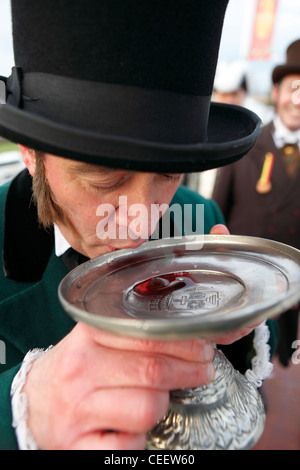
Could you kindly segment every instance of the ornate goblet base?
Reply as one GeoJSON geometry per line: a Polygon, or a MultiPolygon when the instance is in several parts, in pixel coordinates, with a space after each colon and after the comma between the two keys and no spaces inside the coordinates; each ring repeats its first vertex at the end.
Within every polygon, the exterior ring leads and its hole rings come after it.
{"type": "Polygon", "coordinates": [[[216,372],[215,379],[210,385],[193,389],[175,391],[171,393],[169,410],[165,417],[151,432],[148,437],[147,449],[154,450],[247,450],[252,448],[261,436],[265,423],[265,411],[261,397],[256,388],[250,383],[246,377],[234,369],[222,352],[216,350],[214,361],[216,372]]]}

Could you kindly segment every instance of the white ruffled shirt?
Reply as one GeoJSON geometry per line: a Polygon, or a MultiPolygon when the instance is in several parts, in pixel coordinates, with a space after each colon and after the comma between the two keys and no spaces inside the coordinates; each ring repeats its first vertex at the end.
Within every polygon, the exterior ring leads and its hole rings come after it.
{"type": "Polygon", "coordinates": [[[300,129],[296,131],[292,131],[285,126],[282,122],[278,115],[276,116],[274,120],[274,124],[275,130],[273,136],[274,142],[276,146],[276,147],[280,148],[284,146],[286,144],[295,144],[297,143],[300,149],[300,129]]]}

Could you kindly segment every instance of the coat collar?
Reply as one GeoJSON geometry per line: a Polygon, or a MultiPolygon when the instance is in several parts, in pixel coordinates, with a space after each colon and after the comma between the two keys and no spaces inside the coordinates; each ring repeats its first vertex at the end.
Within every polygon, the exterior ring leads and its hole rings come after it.
{"type": "Polygon", "coordinates": [[[3,263],[5,275],[7,278],[23,282],[33,282],[41,279],[46,267],[54,245],[54,235],[53,230],[47,231],[40,226],[38,222],[37,209],[32,200],[32,179],[27,169],[24,169],[12,182],[8,190],[6,201],[5,212],[3,255],[3,263]]]}

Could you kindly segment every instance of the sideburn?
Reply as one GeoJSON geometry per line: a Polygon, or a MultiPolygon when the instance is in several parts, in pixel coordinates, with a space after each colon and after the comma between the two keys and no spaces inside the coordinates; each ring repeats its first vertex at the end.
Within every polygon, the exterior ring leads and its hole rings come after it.
{"type": "Polygon", "coordinates": [[[46,229],[52,228],[54,222],[60,221],[65,224],[67,223],[66,216],[58,204],[56,204],[53,198],[52,192],[47,180],[43,159],[43,153],[35,150],[35,169],[32,186],[33,192],[33,200],[37,207],[39,224],[46,229]]]}

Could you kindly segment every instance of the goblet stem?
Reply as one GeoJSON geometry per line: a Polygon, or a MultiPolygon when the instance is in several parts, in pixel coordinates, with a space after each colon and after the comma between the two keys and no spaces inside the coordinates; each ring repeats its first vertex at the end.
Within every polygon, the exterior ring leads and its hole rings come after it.
{"type": "Polygon", "coordinates": [[[265,411],[261,397],[257,390],[244,375],[236,371],[221,351],[216,350],[213,362],[216,370],[215,378],[213,382],[207,386],[185,390],[178,390],[171,392],[169,409],[162,421],[158,423],[148,436],[147,449],[156,450],[244,450],[251,449],[259,439],[263,431],[265,422],[265,411]]]}

